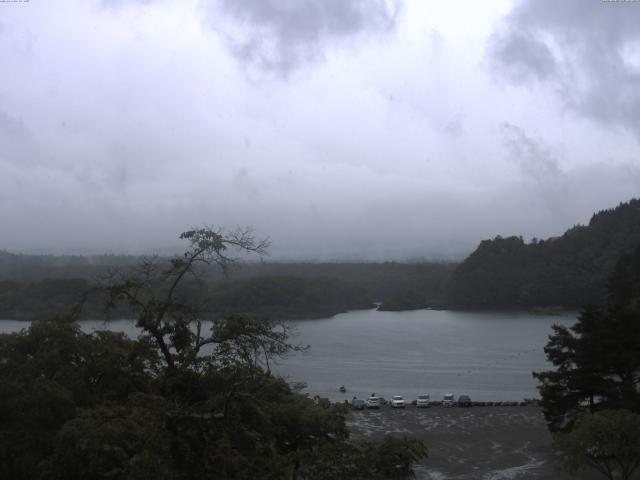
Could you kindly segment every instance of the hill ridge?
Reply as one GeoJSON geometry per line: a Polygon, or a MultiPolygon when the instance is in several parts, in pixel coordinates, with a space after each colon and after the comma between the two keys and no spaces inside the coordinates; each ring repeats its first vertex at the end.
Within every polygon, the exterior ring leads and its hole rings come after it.
{"type": "Polygon", "coordinates": [[[635,198],[620,204],[613,208],[601,210],[593,214],[588,224],[571,227],[560,236],[541,240],[534,239],[528,244],[519,236],[502,237],[498,236],[491,240],[483,240],[475,250],[453,271],[448,287],[449,301],[452,306],[460,308],[533,307],[560,306],[570,308],[600,301],[604,296],[607,278],[619,257],[640,245],[640,199],[635,198]]]}

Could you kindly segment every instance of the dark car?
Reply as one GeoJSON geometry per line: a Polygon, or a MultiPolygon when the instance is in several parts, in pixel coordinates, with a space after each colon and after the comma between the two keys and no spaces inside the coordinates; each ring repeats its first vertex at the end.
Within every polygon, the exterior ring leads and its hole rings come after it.
{"type": "Polygon", "coordinates": [[[351,403],[351,406],[352,410],[364,410],[366,405],[365,401],[361,399],[353,399],[351,403]]]}
{"type": "Polygon", "coordinates": [[[458,399],[458,407],[470,407],[472,406],[472,402],[469,396],[465,395],[461,395],[458,399]]]}

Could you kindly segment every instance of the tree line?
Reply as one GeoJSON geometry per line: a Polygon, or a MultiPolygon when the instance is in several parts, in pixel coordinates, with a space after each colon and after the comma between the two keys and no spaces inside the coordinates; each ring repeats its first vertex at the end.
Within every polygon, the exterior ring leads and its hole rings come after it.
{"type": "MultiPolygon", "coordinates": [[[[364,264],[331,264],[293,263],[271,264],[265,262],[244,264],[228,277],[211,268],[203,268],[197,278],[186,278],[180,285],[179,292],[201,303],[210,316],[234,312],[242,312],[257,315],[274,315],[290,319],[322,318],[349,310],[373,308],[375,302],[382,302],[387,309],[423,308],[427,306],[441,306],[444,301],[444,289],[453,265],[437,263],[409,264],[394,263],[364,264]]],[[[0,319],[32,320],[44,315],[68,311],[88,291],[93,289],[114,270],[135,271],[135,264],[131,265],[128,258],[126,263],[86,267],[63,264],[56,267],[43,261],[46,266],[25,276],[0,280],[0,319]]],[[[103,300],[97,294],[85,299],[83,318],[104,319],[103,300]]],[[[110,313],[126,317],[132,313],[123,305],[119,310],[110,313]]],[[[169,258],[155,257],[154,262],[169,265],[169,258]]],[[[21,256],[16,256],[15,266],[26,260],[21,256]]],[[[147,261],[142,257],[135,257],[138,264],[147,261]]],[[[6,276],[13,270],[4,270],[6,276]]]]}
{"type": "MultiPolygon", "coordinates": [[[[329,278],[255,277],[242,280],[230,279],[213,283],[192,279],[185,279],[177,293],[201,304],[209,317],[220,316],[231,312],[275,316],[288,319],[300,319],[325,317],[349,310],[373,308],[375,299],[365,290],[349,282],[329,278]]],[[[0,281],[0,318],[20,320],[33,320],[48,314],[66,312],[80,301],[84,301],[82,319],[105,319],[107,314],[128,318],[134,313],[126,304],[108,312],[103,309],[104,298],[99,288],[100,278],[92,282],[82,279],[47,279],[35,282],[0,281]],[[86,292],[94,292],[84,299],[86,292]]]]}

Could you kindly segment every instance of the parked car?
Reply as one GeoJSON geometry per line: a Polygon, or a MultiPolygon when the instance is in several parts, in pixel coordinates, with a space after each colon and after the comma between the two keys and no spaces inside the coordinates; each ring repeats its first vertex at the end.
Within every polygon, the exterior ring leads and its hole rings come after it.
{"type": "Polygon", "coordinates": [[[470,407],[472,406],[472,402],[469,396],[465,395],[462,395],[458,397],[458,401],[457,403],[459,407],[470,407]]]}
{"type": "Polygon", "coordinates": [[[369,409],[374,409],[380,408],[380,404],[381,402],[379,397],[374,396],[370,396],[369,398],[368,396],[366,403],[366,407],[369,409]]]}
{"type": "Polygon", "coordinates": [[[444,407],[452,407],[454,406],[455,398],[453,394],[445,394],[443,398],[442,405],[444,407]]]}
{"type": "Polygon", "coordinates": [[[392,396],[390,404],[392,408],[404,408],[405,404],[404,400],[402,396],[392,396]]]}
{"type": "Polygon", "coordinates": [[[364,410],[366,405],[365,401],[361,399],[353,399],[351,403],[351,408],[354,410],[364,410]]]}
{"type": "Polygon", "coordinates": [[[420,394],[422,395],[418,395],[416,404],[418,408],[428,408],[429,406],[430,400],[430,396],[427,394],[420,394]]]}

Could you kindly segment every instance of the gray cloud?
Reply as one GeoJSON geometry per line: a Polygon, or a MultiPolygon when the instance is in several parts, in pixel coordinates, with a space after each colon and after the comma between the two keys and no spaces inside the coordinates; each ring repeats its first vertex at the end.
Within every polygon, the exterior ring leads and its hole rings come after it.
{"type": "Polygon", "coordinates": [[[518,84],[533,80],[544,80],[556,73],[556,61],[551,51],[547,45],[532,35],[519,32],[512,32],[504,37],[496,36],[492,37],[492,53],[502,68],[501,73],[505,74],[511,82],[518,84]]]}
{"type": "Polygon", "coordinates": [[[530,136],[520,127],[504,121],[501,127],[501,132],[504,145],[509,155],[509,159],[517,164],[519,168],[526,178],[541,184],[548,184],[554,180],[562,174],[559,164],[558,158],[553,153],[550,148],[546,147],[541,140],[530,136]]]}
{"type": "Polygon", "coordinates": [[[14,139],[18,141],[22,141],[28,139],[30,136],[22,121],[0,110],[0,135],[2,135],[8,139],[14,139]]]}
{"type": "Polygon", "coordinates": [[[108,8],[121,8],[128,5],[142,4],[145,5],[153,3],[158,0],[100,0],[101,6],[108,8]]]}
{"type": "Polygon", "coordinates": [[[460,115],[455,115],[442,126],[442,131],[447,134],[455,138],[463,136],[465,130],[463,122],[460,115]]]}
{"type": "Polygon", "coordinates": [[[32,164],[35,160],[34,140],[32,134],[20,118],[11,115],[0,109],[0,161],[9,162],[19,167],[23,168],[32,164]]]}
{"type": "Polygon", "coordinates": [[[640,54],[640,5],[629,2],[603,2],[599,0],[567,0],[560,2],[552,0],[522,0],[506,18],[501,32],[493,35],[488,44],[490,58],[496,73],[517,84],[538,81],[549,82],[556,91],[566,107],[593,120],[609,125],[623,126],[640,138],[640,54]]]}
{"type": "Polygon", "coordinates": [[[400,0],[301,0],[291,1],[269,0],[221,0],[208,6],[211,25],[225,37],[234,55],[240,60],[267,70],[287,74],[302,64],[323,57],[323,48],[335,41],[343,40],[371,32],[387,33],[393,30],[401,7],[400,0]]]}
{"type": "MultiPolygon", "coordinates": [[[[638,194],[637,144],[631,135],[602,123],[580,121],[557,113],[558,99],[581,111],[580,96],[558,97],[553,93],[585,75],[581,38],[590,33],[578,25],[574,33],[559,27],[522,29],[511,35],[518,7],[503,30],[493,37],[495,66],[510,79],[535,88],[501,88],[478,66],[486,54],[485,43],[503,12],[490,2],[476,5],[472,15],[461,18],[456,3],[407,0],[398,21],[399,1],[237,0],[200,1],[70,0],[63,2],[38,2],[38,9],[8,9],[0,50],[0,61],[9,68],[0,95],[0,248],[22,251],[103,251],[148,252],[178,245],[176,234],[193,224],[252,225],[259,234],[273,238],[273,258],[346,258],[388,259],[461,257],[473,249],[479,240],[499,234],[543,237],[560,233],[573,224],[587,221],[592,213],[638,194]],[[512,79],[505,64],[520,62],[512,79]],[[229,44],[235,46],[244,66],[229,52],[229,44]],[[297,70],[284,83],[276,76],[297,70]],[[260,81],[251,81],[254,68],[260,81]]],[[[623,46],[624,68],[633,72],[633,44],[623,46]]],[[[574,91],[592,93],[593,81],[587,77],[574,91]]]]}
{"type": "Polygon", "coordinates": [[[522,177],[522,181],[517,184],[524,190],[520,192],[513,191],[509,195],[511,201],[518,199],[526,201],[529,205],[523,204],[523,211],[528,213],[525,217],[530,216],[533,205],[544,205],[544,209],[538,209],[538,213],[543,212],[548,216],[552,216],[560,221],[571,222],[571,218],[576,209],[568,195],[573,195],[577,198],[584,197],[583,193],[577,195],[575,185],[576,179],[580,177],[588,184],[593,184],[596,178],[589,178],[575,170],[568,175],[561,169],[558,154],[541,139],[530,135],[521,127],[504,121],[501,127],[500,131],[504,147],[507,153],[509,161],[516,165],[522,177]]]}

